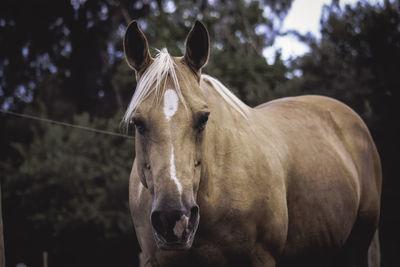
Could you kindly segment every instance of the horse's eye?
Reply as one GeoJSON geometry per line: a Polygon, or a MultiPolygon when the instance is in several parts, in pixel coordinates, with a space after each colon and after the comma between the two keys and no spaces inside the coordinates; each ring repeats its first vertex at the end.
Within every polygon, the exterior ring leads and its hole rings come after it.
{"type": "Polygon", "coordinates": [[[131,122],[139,133],[142,134],[144,131],[145,130],[144,123],[141,119],[133,118],[131,122]]]}
{"type": "Polygon", "coordinates": [[[205,112],[201,114],[198,120],[197,127],[200,131],[204,130],[206,126],[210,112],[205,112]]]}

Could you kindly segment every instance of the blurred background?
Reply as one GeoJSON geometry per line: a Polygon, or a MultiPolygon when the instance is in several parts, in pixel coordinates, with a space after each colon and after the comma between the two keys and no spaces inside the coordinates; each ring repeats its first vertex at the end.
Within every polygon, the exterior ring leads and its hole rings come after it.
{"type": "MultiPolygon", "coordinates": [[[[349,6],[337,0],[325,1],[322,9],[318,34],[285,29],[283,23],[292,6],[299,0],[239,0],[235,1],[213,0],[164,1],[160,0],[1,0],[0,8],[0,170],[5,248],[7,266],[45,266],[42,259],[46,257],[48,266],[137,266],[138,247],[128,208],[128,179],[134,156],[134,143],[132,138],[74,128],[72,124],[120,134],[120,121],[135,88],[134,72],[128,68],[123,57],[122,40],[127,24],[133,19],[137,19],[148,38],[151,48],[167,47],[172,55],[182,55],[184,51],[184,40],[195,19],[203,20],[210,33],[212,46],[210,60],[205,72],[219,79],[247,104],[253,106],[278,97],[305,94],[320,94],[335,97],[355,109],[368,124],[381,156],[383,168],[383,196],[380,229],[382,266],[400,266],[399,171],[399,149],[400,31],[400,5],[398,0],[355,1],[349,6]],[[274,46],[276,40],[289,36],[293,47],[301,43],[306,50],[298,55],[282,56],[285,51],[274,46]],[[16,116],[24,114],[69,123],[62,125],[16,116]]],[[[314,8],[310,3],[322,1],[303,1],[303,15],[314,8]]]]}

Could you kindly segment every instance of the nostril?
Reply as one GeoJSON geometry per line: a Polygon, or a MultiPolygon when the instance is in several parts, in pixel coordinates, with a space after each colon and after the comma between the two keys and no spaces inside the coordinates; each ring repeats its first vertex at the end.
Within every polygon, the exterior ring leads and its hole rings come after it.
{"type": "Polygon", "coordinates": [[[199,207],[196,205],[192,207],[190,211],[190,218],[189,223],[190,227],[194,227],[196,224],[199,218],[199,207]]]}
{"type": "Polygon", "coordinates": [[[183,212],[179,210],[164,210],[156,211],[156,210],[152,212],[151,217],[151,222],[153,227],[157,234],[161,235],[161,236],[167,240],[171,240],[175,239],[175,236],[173,230],[176,224],[176,222],[180,220],[183,214],[183,212]]]}
{"type": "Polygon", "coordinates": [[[161,219],[161,212],[157,211],[153,211],[151,215],[151,222],[153,227],[156,231],[157,232],[163,235],[166,235],[165,228],[163,227],[163,223],[161,219]]]}
{"type": "Polygon", "coordinates": [[[163,240],[163,242],[175,242],[181,240],[186,240],[189,236],[191,234],[195,232],[197,228],[199,220],[199,207],[196,205],[189,210],[178,210],[180,209],[172,210],[154,210],[151,214],[150,218],[156,238],[159,240],[163,240]]]}

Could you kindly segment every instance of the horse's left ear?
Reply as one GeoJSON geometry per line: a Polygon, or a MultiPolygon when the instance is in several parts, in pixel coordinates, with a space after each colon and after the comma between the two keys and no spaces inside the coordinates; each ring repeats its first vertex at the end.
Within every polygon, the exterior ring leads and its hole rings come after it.
{"type": "Polygon", "coordinates": [[[199,21],[196,21],[195,24],[189,33],[186,42],[186,48],[184,57],[184,61],[197,73],[200,72],[201,68],[207,63],[209,55],[210,44],[208,32],[204,24],[199,21]]]}

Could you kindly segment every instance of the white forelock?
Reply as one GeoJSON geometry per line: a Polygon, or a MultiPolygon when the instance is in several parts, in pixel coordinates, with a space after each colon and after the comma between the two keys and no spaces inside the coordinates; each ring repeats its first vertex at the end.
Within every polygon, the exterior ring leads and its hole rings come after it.
{"type": "Polygon", "coordinates": [[[139,79],[135,92],[125,114],[122,122],[128,124],[132,116],[142,102],[144,100],[154,92],[157,97],[161,96],[165,93],[160,90],[165,90],[165,84],[161,84],[166,82],[168,76],[172,79],[173,85],[176,92],[180,101],[186,106],[182,93],[178,80],[176,72],[176,64],[168,52],[166,48],[163,48],[156,56],[153,63],[152,63],[139,79]]]}

